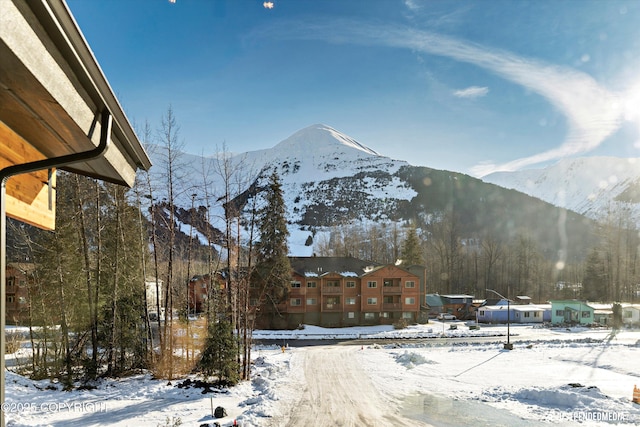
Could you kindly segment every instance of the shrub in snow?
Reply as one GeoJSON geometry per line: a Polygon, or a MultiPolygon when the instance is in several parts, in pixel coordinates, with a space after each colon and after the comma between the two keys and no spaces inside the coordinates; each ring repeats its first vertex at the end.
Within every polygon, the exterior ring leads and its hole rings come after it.
{"type": "Polygon", "coordinates": [[[394,323],[393,324],[394,329],[398,330],[399,329],[404,329],[408,327],[408,322],[406,319],[402,318],[403,319],[400,319],[394,323]]]}

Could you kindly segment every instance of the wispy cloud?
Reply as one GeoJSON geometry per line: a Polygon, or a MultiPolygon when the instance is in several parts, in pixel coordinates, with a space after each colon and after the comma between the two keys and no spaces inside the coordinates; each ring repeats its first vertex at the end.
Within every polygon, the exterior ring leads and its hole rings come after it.
{"type": "Polygon", "coordinates": [[[488,87],[469,86],[471,87],[463,89],[453,91],[453,95],[460,98],[476,98],[486,96],[489,92],[488,87]]]}
{"type": "Polygon", "coordinates": [[[417,10],[422,8],[422,5],[420,4],[415,0],[405,0],[404,3],[406,7],[410,10],[417,10]]]}
{"type": "Polygon", "coordinates": [[[493,170],[515,170],[531,165],[593,150],[620,127],[623,121],[623,109],[621,96],[599,85],[591,76],[571,68],[550,64],[534,59],[524,57],[502,50],[489,48],[476,44],[432,33],[406,29],[390,31],[396,46],[403,46],[423,52],[447,57],[481,67],[537,93],[545,98],[567,118],[568,132],[564,140],[553,149],[498,165],[481,164],[471,170],[473,174],[481,176],[493,170]]]}
{"type": "MultiPolygon", "coordinates": [[[[517,55],[504,50],[493,48],[435,33],[399,26],[372,25],[350,21],[333,21],[329,23],[315,23],[311,29],[308,24],[299,29],[305,31],[296,36],[303,38],[323,39],[331,42],[386,46],[409,49],[418,52],[446,57],[459,61],[476,65],[542,96],[566,117],[568,129],[566,137],[553,149],[498,165],[482,164],[473,168],[471,172],[478,176],[499,170],[516,170],[527,166],[582,153],[595,149],[609,136],[619,129],[623,122],[631,119],[628,105],[630,95],[638,96],[639,90],[623,93],[613,92],[600,85],[597,81],[587,74],[575,69],[517,55]]],[[[637,113],[633,120],[640,122],[637,113]]]]}

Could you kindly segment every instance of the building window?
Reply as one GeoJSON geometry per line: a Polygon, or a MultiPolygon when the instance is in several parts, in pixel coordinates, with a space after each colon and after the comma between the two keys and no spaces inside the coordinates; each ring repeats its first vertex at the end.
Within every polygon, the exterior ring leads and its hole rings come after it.
{"type": "Polygon", "coordinates": [[[340,282],[336,280],[331,280],[327,281],[327,287],[340,287],[340,282]]]}
{"type": "Polygon", "coordinates": [[[290,301],[290,305],[293,306],[301,306],[302,304],[301,299],[299,298],[291,298],[290,301]]]}
{"type": "Polygon", "coordinates": [[[413,319],[413,314],[410,312],[403,312],[402,315],[403,319],[413,319]]]}
{"type": "Polygon", "coordinates": [[[9,295],[5,298],[7,299],[7,304],[11,304],[15,302],[15,296],[13,295],[9,295]]]}
{"type": "Polygon", "coordinates": [[[377,282],[375,281],[368,281],[367,283],[367,287],[370,288],[376,288],[377,286],[377,282]]]}
{"type": "Polygon", "coordinates": [[[555,315],[556,313],[556,316],[560,317],[564,317],[564,310],[556,310],[555,315]]]}
{"type": "Polygon", "coordinates": [[[352,319],[356,318],[355,317],[355,312],[348,312],[347,314],[347,318],[352,319]]]}
{"type": "Polygon", "coordinates": [[[307,288],[316,288],[317,286],[317,282],[313,281],[309,281],[308,283],[307,281],[307,288]]]}
{"type": "Polygon", "coordinates": [[[347,281],[346,284],[346,288],[355,288],[355,283],[357,282],[353,281],[347,281]]]}
{"type": "Polygon", "coordinates": [[[582,311],[581,314],[582,318],[590,318],[591,316],[589,311],[582,311]]]}
{"type": "Polygon", "coordinates": [[[301,286],[301,282],[299,281],[291,281],[291,287],[294,288],[300,288],[301,286]]]}
{"type": "Polygon", "coordinates": [[[414,305],[415,303],[415,298],[413,297],[406,297],[405,300],[405,304],[410,305],[414,305]]]}
{"type": "Polygon", "coordinates": [[[375,313],[364,313],[364,319],[367,320],[371,320],[375,319],[375,313]]]}
{"type": "Polygon", "coordinates": [[[540,312],[534,312],[534,317],[540,317],[540,312]]]}
{"type": "Polygon", "coordinates": [[[393,280],[391,279],[384,279],[383,282],[383,286],[386,287],[390,287],[394,286],[393,280]]]}
{"type": "Polygon", "coordinates": [[[377,298],[375,297],[370,297],[372,298],[367,298],[367,304],[370,305],[377,305],[377,298]]]}
{"type": "Polygon", "coordinates": [[[408,288],[415,288],[415,282],[413,281],[406,281],[405,283],[405,287],[408,288]]]}
{"type": "Polygon", "coordinates": [[[485,311],[484,310],[480,310],[479,313],[480,316],[484,316],[485,315],[485,311]]]}
{"type": "Polygon", "coordinates": [[[389,318],[389,313],[387,312],[381,312],[380,315],[381,318],[389,318]]]}
{"type": "Polygon", "coordinates": [[[7,288],[12,288],[14,285],[15,281],[15,277],[10,277],[6,279],[6,284],[7,288]]]}
{"type": "Polygon", "coordinates": [[[524,316],[525,318],[529,318],[530,316],[530,312],[524,312],[524,316]]]}
{"type": "Polygon", "coordinates": [[[309,305],[316,305],[317,303],[317,299],[315,298],[307,298],[306,300],[306,304],[309,305]]]}
{"type": "Polygon", "coordinates": [[[354,297],[349,297],[345,298],[345,304],[348,305],[355,305],[356,303],[356,298],[354,297]]]}

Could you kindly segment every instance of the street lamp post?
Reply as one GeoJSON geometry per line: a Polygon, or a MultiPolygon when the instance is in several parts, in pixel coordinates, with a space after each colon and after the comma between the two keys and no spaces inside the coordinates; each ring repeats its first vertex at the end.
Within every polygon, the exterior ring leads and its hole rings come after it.
{"type": "Polygon", "coordinates": [[[501,298],[507,300],[507,343],[504,344],[504,349],[508,350],[512,350],[513,349],[513,345],[510,341],[510,300],[494,290],[490,289],[486,289],[486,291],[492,292],[497,295],[501,298]]]}

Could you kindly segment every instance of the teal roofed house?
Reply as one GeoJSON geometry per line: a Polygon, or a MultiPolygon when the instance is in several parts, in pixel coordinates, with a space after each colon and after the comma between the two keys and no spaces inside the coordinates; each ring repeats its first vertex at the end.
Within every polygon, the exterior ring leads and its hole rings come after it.
{"type": "Polygon", "coordinates": [[[576,300],[551,300],[551,321],[553,325],[564,324],[574,324],[589,325],[595,323],[594,308],[588,302],[576,300]]]}
{"type": "Polygon", "coordinates": [[[444,302],[439,294],[425,294],[425,306],[428,307],[428,317],[434,317],[443,312],[444,302]]]}

